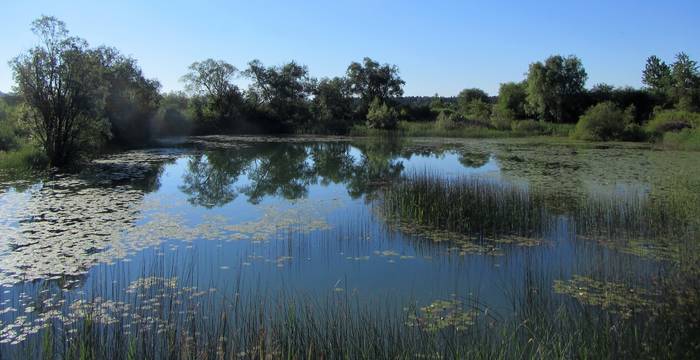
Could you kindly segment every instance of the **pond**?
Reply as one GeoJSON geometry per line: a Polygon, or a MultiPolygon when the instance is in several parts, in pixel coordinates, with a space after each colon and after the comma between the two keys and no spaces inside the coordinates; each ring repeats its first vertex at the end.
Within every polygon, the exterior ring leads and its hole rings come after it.
{"type": "MultiPolygon", "coordinates": [[[[432,306],[441,309],[440,317],[453,327],[467,326],[478,313],[501,319],[513,318],[532,291],[629,316],[656,299],[650,286],[677,268],[685,252],[698,242],[656,237],[613,236],[604,226],[624,227],[609,220],[616,215],[593,216],[591,210],[625,201],[624,212],[644,224],[664,218],[645,207],[647,202],[679,197],[697,205],[700,160],[695,153],[660,151],[621,144],[598,146],[530,140],[477,140],[232,137],[217,136],[171,140],[159,148],[118,153],[96,160],[78,174],[50,174],[0,179],[0,304],[0,341],[3,347],[21,346],[56,320],[69,327],[87,307],[105,312],[129,312],[155,294],[129,299],[129,293],[152,286],[188,292],[189,304],[215,303],[206,312],[225,306],[211,298],[296,296],[307,300],[344,298],[357,305],[402,311],[420,309],[411,319],[423,316],[422,325],[440,327],[441,322],[431,322],[432,306]],[[387,203],[408,203],[397,188],[410,193],[411,178],[456,184],[475,180],[503,191],[503,185],[537,203],[537,211],[547,211],[546,226],[525,235],[484,231],[465,239],[463,227],[470,219],[432,220],[422,224],[419,218],[390,212],[387,203]],[[450,306],[473,304],[475,313],[453,312],[450,306]],[[596,222],[595,235],[580,231],[592,221],[596,222]]],[[[497,210],[506,225],[518,222],[497,210]]],[[[461,200],[447,197],[444,206],[461,200]]]]}

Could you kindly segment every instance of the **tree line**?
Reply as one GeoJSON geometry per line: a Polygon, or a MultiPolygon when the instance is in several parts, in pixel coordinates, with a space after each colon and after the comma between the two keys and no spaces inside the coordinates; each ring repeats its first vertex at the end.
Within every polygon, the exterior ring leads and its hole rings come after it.
{"type": "Polygon", "coordinates": [[[536,122],[577,123],[573,136],[590,140],[640,140],[668,132],[695,128],[699,121],[696,113],[700,108],[700,77],[696,62],[683,53],[679,54],[670,65],[655,56],[650,57],[643,72],[644,89],[618,88],[602,83],[586,89],[587,74],[580,59],[574,56],[552,56],[543,61],[532,63],[523,81],[502,83],[495,98],[478,88],[465,89],[455,97],[403,97],[404,84],[395,65],[383,64],[369,58],[349,64],[344,76],[316,79],[306,66],[293,62],[272,67],[254,59],[242,70],[222,60],[207,59],[193,63],[182,78],[185,92],[162,94],[160,82],[144,75],[136,60],[106,46],[90,47],[85,40],[70,35],[64,23],[53,17],[44,16],[32,22],[32,30],[39,38],[38,45],[10,61],[19,101],[13,107],[0,100],[0,150],[10,150],[13,135],[30,135],[41,147],[52,165],[62,166],[107,146],[142,146],[155,136],[233,133],[346,133],[355,125],[376,129],[395,129],[400,120],[433,122],[437,126],[450,129],[466,126],[477,126],[505,130],[536,122]],[[247,78],[250,84],[245,90],[236,84],[238,78],[247,78]]]}

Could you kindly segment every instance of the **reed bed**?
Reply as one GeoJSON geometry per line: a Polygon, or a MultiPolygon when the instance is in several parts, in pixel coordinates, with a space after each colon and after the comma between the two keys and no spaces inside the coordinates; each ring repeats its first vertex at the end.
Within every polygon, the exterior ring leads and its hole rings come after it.
{"type": "Polygon", "coordinates": [[[688,208],[700,209],[697,203],[690,204],[680,196],[657,199],[633,192],[617,194],[593,195],[582,198],[571,198],[564,208],[572,210],[561,212],[562,205],[549,202],[545,191],[491,179],[470,176],[450,177],[428,172],[414,172],[405,176],[384,190],[381,205],[386,216],[391,219],[430,227],[438,231],[448,231],[478,239],[497,239],[504,236],[543,237],[555,228],[558,219],[566,219],[575,235],[600,241],[609,241],[639,239],[651,240],[660,239],[683,239],[694,238],[696,234],[694,212],[688,208]]]}
{"type": "Polygon", "coordinates": [[[48,284],[28,290],[24,298],[33,298],[32,304],[46,304],[25,318],[45,318],[40,328],[17,344],[0,344],[0,358],[7,359],[276,359],[326,358],[333,359],[484,358],[692,358],[698,343],[686,321],[672,313],[635,312],[628,317],[583,304],[547,291],[536,292],[531,289],[547,289],[549,276],[528,275],[524,285],[516,289],[513,299],[513,314],[497,314],[476,299],[453,297],[421,307],[408,301],[405,309],[385,304],[361,304],[356,297],[346,293],[317,296],[280,291],[270,292],[254,291],[242,294],[238,283],[228,291],[201,289],[182,281],[187,275],[158,272],[151,272],[127,284],[97,286],[81,297],[73,297],[48,284]]]}

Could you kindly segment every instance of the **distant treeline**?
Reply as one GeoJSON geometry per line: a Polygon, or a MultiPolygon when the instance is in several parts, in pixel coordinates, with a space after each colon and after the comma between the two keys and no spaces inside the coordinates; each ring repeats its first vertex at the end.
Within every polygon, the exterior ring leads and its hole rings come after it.
{"type": "Polygon", "coordinates": [[[144,146],[155,137],[176,135],[238,133],[319,133],[344,134],[355,126],[392,130],[400,120],[430,122],[444,130],[475,126],[504,130],[533,127],[542,122],[578,124],[573,136],[590,140],[638,140],[661,136],[668,131],[678,132],[694,130],[698,122],[695,112],[700,108],[700,77],[696,62],[681,52],[670,65],[652,55],[642,73],[644,88],[618,88],[602,83],[586,89],[587,74],[579,58],[556,56],[531,64],[524,80],[501,84],[498,95],[493,97],[477,88],[465,89],[454,97],[403,96],[403,81],[396,66],[365,58],[361,63],[352,62],[343,76],[319,79],[312,77],[306,66],[293,62],[270,67],[257,60],[250,61],[243,70],[221,60],[208,59],[193,63],[181,79],[186,91],[162,94],[159,81],[145,77],[136,60],[110,47],[90,47],[85,40],[69,35],[64,22],[45,15],[32,23],[32,31],[40,38],[39,45],[10,61],[16,84],[15,95],[4,95],[0,101],[0,150],[11,150],[29,139],[41,146],[51,164],[61,166],[88,154],[94,154],[106,145],[121,146],[144,146]],[[234,80],[242,77],[249,80],[249,88],[241,89],[234,80]]]}

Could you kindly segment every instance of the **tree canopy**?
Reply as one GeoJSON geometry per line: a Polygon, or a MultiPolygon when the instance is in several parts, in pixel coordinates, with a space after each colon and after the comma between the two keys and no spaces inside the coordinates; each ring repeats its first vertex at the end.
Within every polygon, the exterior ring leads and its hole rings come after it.
{"type": "Polygon", "coordinates": [[[565,122],[575,122],[582,110],[582,100],[586,92],[584,87],[587,79],[587,74],[579,58],[575,56],[564,57],[558,55],[550,57],[543,62],[537,62],[530,65],[527,77],[527,101],[529,111],[544,120],[560,123],[565,122]]]}

